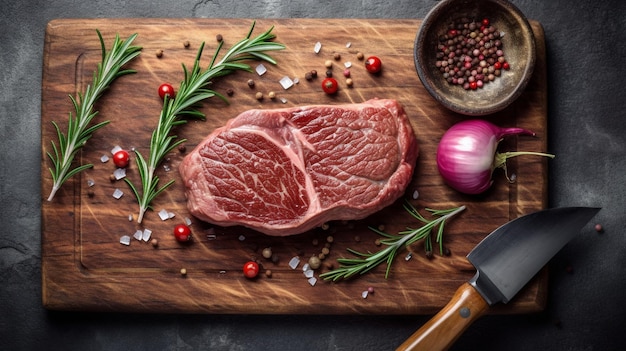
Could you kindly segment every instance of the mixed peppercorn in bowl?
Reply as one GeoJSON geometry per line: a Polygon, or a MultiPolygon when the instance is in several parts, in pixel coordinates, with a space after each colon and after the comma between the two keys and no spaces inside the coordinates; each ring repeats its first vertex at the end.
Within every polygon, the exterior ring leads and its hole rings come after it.
{"type": "Polygon", "coordinates": [[[415,66],[420,80],[431,96],[448,109],[465,115],[480,116],[497,112],[509,106],[524,90],[534,71],[536,50],[534,34],[528,21],[517,7],[505,0],[444,0],[437,4],[423,20],[415,40],[414,51],[415,66]]]}

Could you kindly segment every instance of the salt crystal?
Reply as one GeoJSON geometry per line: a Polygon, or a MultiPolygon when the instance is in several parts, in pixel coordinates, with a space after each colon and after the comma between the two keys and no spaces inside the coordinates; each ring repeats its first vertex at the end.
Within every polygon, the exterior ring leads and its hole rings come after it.
{"type": "Polygon", "coordinates": [[[412,253],[410,251],[405,257],[405,261],[409,261],[412,257],[412,253]]]}
{"type": "Polygon", "coordinates": [[[142,240],[143,232],[141,230],[137,230],[134,234],[133,237],[137,240],[142,240]]]}
{"type": "Polygon", "coordinates": [[[172,212],[168,212],[168,219],[174,218],[175,216],[176,215],[172,212]]]}
{"type": "Polygon", "coordinates": [[[119,145],[117,145],[113,147],[110,152],[112,153],[110,154],[114,154],[113,155],[119,151],[123,150],[122,149],[119,145]]]}
{"type": "Polygon", "coordinates": [[[288,101],[286,98],[282,97],[281,96],[280,101],[284,104],[286,104],[288,101]]]}
{"type": "Polygon", "coordinates": [[[208,234],[207,237],[208,240],[215,240],[217,238],[215,234],[208,234]]]}
{"type": "Polygon", "coordinates": [[[148,229],[144,229],[142,233],[142,240],[146,242],[149,241],[150,237],[151,237],[152,231],[148,229]]]}
{"type": "Polygon", "coordinates": [[[304,274],[306,278],[312,278],[314,275],[314,271],[311,269],[308,269],[302,273],[304,274]]]}
{"type": "Polygon", "coordinates": [[[238,239],[240,240],[238,241],[243,241],[247,238],[243,235],[244,234],[240,235],[238,239]]]}
{"type": "Polygon", "coordinates": [[[158,214],[161,220],[164,221],[168,219],[169,219],[169,213],[165,209],[161,209],[158,214]]]}
{"type": "Polygon", "coordinates": [[[279,80],[281,81],[279,81],[282,87],[286,90],[293,86],[294,83],[293,82],[288,76],[284,76],[284,77],[279,80]]]}
{"type": "Polygon", "coordinates": [[[226,271],[225,270],[221,270],[220,269],[219,274],[226,274],[226,271]]]}
{"type": "Polygon", "coordinates": [[[123,191],[119,190],[121,189],[116,188],[112,195],[114,198],[119,199],[124,195],[123,191]]]}
{"type": "Polygon", "coordinates": [[[93,187],[95,184],[94,180],[93,179],[89,179],[87,180],[87,184],[89,187],[93,187]]]}
{"type": "Polygon", "coordinates": [[[352,44],[351,42],[347,42],[346,44],[346,48],[350,48],[352,44]]]}
{"type": "Polygon", "coordinates": [[[102,155],[100,159],[102,163],[104,163],[108,162],[109,158],[107,155],[102,155]]]}
{"type": "Polygon", "coordinates": [[[345,68],[350,68],[352,65],[353,64],[349,61],[348,61],[344,63],[345,68]]]}
{"type": "Polygon", "coordinates": [[[317,55],[320,52],[322,45],[320,42],[316,42],[316,43],[314,47],[314,51],[317,55]]]}
{"type": "Polygon", "coordinates": [[[511,174],[509,178],[510,182],[515,182],[516,178],[516,174],[514,173],[512,174],[511,174]]]}
{"type": "Polygon", "coordinates": [[[295,256],[289,261],[289,265],[292,269],[296,269],[300,262],[300,260],[298,256],[295,256]]]}
{"type": "Polygon", "coordinates": [[[169,172],[171,171],[171,167],[167,164],[165,164],[164,163],[163,168],[165,172],[169,172]]]}
{"type": "Polygon", "coordinates": [[[414,200],[418,199],[419,195],[419,194],[418,190],[414,190],[414,191],[412,196],[414,200]]]}
{"type": "Polygon", "coordinates": [[[128,216],[128,221],[131,222],[133,221],[133,216],[134,215],[130,214],[128,216]]]}
{"type": "Polygon", "coordinates": [[[500,33],[500,37],[504,37],[506,33],[502,31],[500,33]]]}
{"type": "Polygon", "coordinates": [[[129,236],[125,235],[121,237],[119,242],[122,244],[127,246],[130,245],[131,238],[129,236]]]}
{"type": "Polygon", "coordinates": [[[361,295],[363,299],[366,299],[368,295],[368,291],[366,290],[362,292],[361,295]]]}
{"type": "Polygon", "coordinates": [[[118,168],[113,172],[113,176],[114,175],[116,180],[118,180],[122,179],[126,177],[126,172],[125,168],[118,168]]]}
{"type": "Polygon", "coordinates": [[[309,263],[305,263],[302,268],[303,271],[306,271],[310,269],[310,267],[309,263]]]}
{"type": "Polygon", "coordinates": [[[315,285],[317,281],[318,280],[314,277],[312,277],[308,279],[308,281],[311,286],[315,286],[315,285]]]}
{"type": "Polygon", "coordinates": [[[260,76],[261,76],[267,72],[267,71],[266,67],[262,64],[260,64],[256,66],[256,73],[260,76]]]}
{"type": "Polygon", "coordinates": [[[191,219],[189,217],[185,217],[184,220],[186,225],[190,226],[192,223],[191,219]]]}
{"type": "Polygon", "coordinates": [[[299,84],[299,79],[298,77],[294,77],[293,79],[293,83],[295,84],[299,84]]]}

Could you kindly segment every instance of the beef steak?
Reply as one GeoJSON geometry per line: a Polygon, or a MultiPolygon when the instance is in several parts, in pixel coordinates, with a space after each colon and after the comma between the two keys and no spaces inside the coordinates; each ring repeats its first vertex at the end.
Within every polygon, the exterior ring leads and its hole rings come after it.
{"type": "Polygon", "coordinates": [[[221,226],[242,225],[270,235],[281,236],[297,234],[321,225],[327,221],[361,219],[389,205],[402,195],[411,180],[418,149],[416,138],[402,106],[392,99],[373,99],[363,103],[339,105],[319,105],[271,110],[249,110],[228,121],[226,125],[214,131],[186,156],[179,168],[186,189],[187,205],[191,214],[200,219],[221,226]]]}

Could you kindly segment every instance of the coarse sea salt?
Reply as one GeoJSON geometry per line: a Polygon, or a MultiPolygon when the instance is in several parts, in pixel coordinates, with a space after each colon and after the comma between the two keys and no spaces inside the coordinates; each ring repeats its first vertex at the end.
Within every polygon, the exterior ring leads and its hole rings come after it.
{"type": "Polygon", "coordinates": [[[168,219],[170,219],[168,210],[163,209],[161,210],[160,210],[158,214],[161,220],[164,221],[168,219]]]}
{"type": "Polygon", "coordinates": [[[246,237],[243,235],[241,235],[238,237],[239,241],[245,241],[246,237]]]}
{"type": "Polygon", "coordinates": [[[281,81],[279,81],[282,87],[286,90],[293,86],[294,83],[293,83],[292,79],[287,76],[284,76],[284,77],[279,80],[281,81]]]}
{"type": "Polygon", "coordinates": [[[131,240],[130,236],[126,235],[125,235],[121,237],[119,242],[124,245],[129,246],[131,241],[131,240]]]}
{"type": "Polygon", "coordinates": [[[312,277],[308,279],[308,281],[311,286],[315,286],[316,282],[317,282],[317,278],[313,277],[312,277]]]}
{"type": "Polygon", "coordinates": [[[310,268],[306,270],[302,273],[304,274],[306,278],[312,278],[314,275],[314,271],[310,268]]]}
{"type": "Polygon", "coordinates": [[[260,76],[261,76],[267,72],[267,71],[266,67],[262,64],[258,64],[255,69],[257,74],[260,76]]]}
{"type": "Polygon", "coordinates": [[[87,184],[89,187],[93,187],[95,184],[94,180],[93,179],[89,179],[87,180],[87,184]]]}
{"type": "Polygon", "coordinates": [[[126,177],[126,169],[124,168],[116,168],[116,169],[113,173],[116,180],[118,180],[122,179],[126,177]]]}
{"type": "Polygon", "coordinates": [[[366,290],[362,292],[361,295],[362,298],[365,299],[367,298],[369,292],[366,290]]]}
{"type": "Polygon", "coordinates": [[[412,196],[414,200],[415,200],[419,198],[419,192],[418,190],[414,190],[413,194],[412,196]]]}
{"type": "Polygon", "coordinates": [[[108,162],[109,158],[107,155],[102,155],[100,159],[102,163],[104,163],[108,162]]]}
{"type": "Polygon", "coordinates": [[[138,230],[134,233],[133,237],[137,240],[142,240],[143,234],[142,230],[138,230]]]}
{"type": "Polygon", "coordinates": [[[349,61],[348,61],[344,63],[344,67],[346,68],[350,68],[352,65],[353,64],[349,61]]]}
{"type": "Polygon", "coordinates": [[[119,145],[115,145],[111,150],[111,154],[113,154],[113,155],[119,151],[123,150],[122,149],[119,145]]]}
{"type": "Polygon", "coordinates": [[[321,41],[320,43],[319,41],[315,43],[314,47],[314,51],[317,55],[319,53],[322,47],[321,41]]]}
{"type": "Polygon", "coordinates": [[[152,232],[150,229],[144,229],[142,233],[142,240],[146,242],[150,239],[152,232]]]}
{"type": "Polygon", "coordinates": [[[289,267],[293,269],[296,269],[300,262],[300,260],[298,256],[296,256],[292,258],[291,259],[289,262],[289,267]]]}
{"type": "Polygon", "coordinates": [[[124,195],[123,191],[119,190],[121,189],[116,188],[112,195],[115,199],[119,199],[124,195]]]}

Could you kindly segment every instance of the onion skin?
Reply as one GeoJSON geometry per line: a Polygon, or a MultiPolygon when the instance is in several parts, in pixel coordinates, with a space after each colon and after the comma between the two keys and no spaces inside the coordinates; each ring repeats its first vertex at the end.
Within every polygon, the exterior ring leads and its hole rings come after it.
{"type": "Polygon", "coordinates": [[[528,135],[535,136],[535,133],[529,130],[520,128],[502,128],[483,120],[475,119],[460,122],[454,125],[444,133],[439,143],[437,151],[437,164],[439,172],[449,186],[460,192],[468,194],[479,194],[484,192],[493,185],[492,175],[495,168],[506,168],[506,159],[525,154],[530,154],[551,157],[555,155],[532,152],[517,152],[497,153],[497,147],[503,137],[510,135],[528,135]]]}

